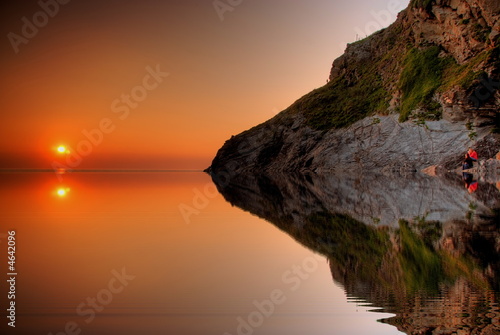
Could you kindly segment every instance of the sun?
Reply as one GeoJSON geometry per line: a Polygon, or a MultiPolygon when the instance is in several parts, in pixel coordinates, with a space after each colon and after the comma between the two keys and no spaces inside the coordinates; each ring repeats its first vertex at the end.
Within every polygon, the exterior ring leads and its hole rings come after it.
{"type": "Polygon", "coordinates": [[[63,145],[58,145],[60,146],[57,146],[55,150],[56,150],[57,153],[62,154],[70,154],[70,152],[67,146],[63,145]]]}
{"type": "Polygon", "coordinates": [[[59,197],[65,197],[68,193],[71,190],[68,188],[58,188],[56,192],[59,197]]]}

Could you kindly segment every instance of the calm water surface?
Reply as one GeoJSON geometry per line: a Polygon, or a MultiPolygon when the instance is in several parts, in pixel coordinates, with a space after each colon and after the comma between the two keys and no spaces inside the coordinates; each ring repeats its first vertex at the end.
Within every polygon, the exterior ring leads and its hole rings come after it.
{"type": "Polygon", "coordinates": [[[0,177],[1,184],[0,269],[3,283],[7,278],[7,232],[16,230],[16,329],[7,326],[8,288],[0,285],[2,334],[95,334],[309,334],[399,334],[428,329],[486,330],[493,334],[499,332],[498,281],[498,223],[490,210],[492,198],[482,199],[480,193],[470,195],[459,182],[440,185],[426,179],[396,184],[377,179],[371,180],[309,177],[305,178],[246,178],[216,185],[205,173],[74,173],[64,175],[61,181],[52,173],[2,173],[0,177]],[[427,191],[432,191],[433,198],[427,199],[427,191]]]}

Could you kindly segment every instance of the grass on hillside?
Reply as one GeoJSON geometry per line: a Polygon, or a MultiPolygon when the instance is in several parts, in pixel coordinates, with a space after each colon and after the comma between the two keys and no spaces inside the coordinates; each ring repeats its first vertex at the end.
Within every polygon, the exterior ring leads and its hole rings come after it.
{"type": "Polygon", "coordinates": [[[311,92],[299,100],[293,107],[301,111],[305,111],[308,125],[314,129],[321,130],[337,129],[348,126],[357,121],[362,119],[367,116],[376,113],[385,113],[389,105],[390,95],[384,87],[382,78],[377,72],[377,63],[364,69],[360,68],[355,69],[357,80],[349,80],[344,76],[337,78],[326,85],[311,92]]]}
{"type": "Polygon", "coordinates": [[[492,50],[488,50],[481,53],[477,55],[471,59],[466,63],[462,65],[457,64],[454,60],[450,58],[446,63],[447,65],[444,71],[443,76],[443,82],[440,91],[446,91],[454,86],[458,86],[465,89],[470,87],[473,83],[473,81],[480,77],[485,72],[482,70],[476,70],[480,64],[488,60],[492,55],[492,50]]]}
{"type": "Polygon", "coordinates": [[[474,81],[484,73],[482,70],[476,70],[481,64],[489,59],[492,54],[492,50],[484,51],[460,66],[451,56],[445,57],[439,57],[441,50],[438,46],[433,46],[422,50],[415,48],[409,50],[405,58],[399,84],[403,94],[400,109],[400,121],[403,122],[408,119],[412,111],[419,108],[432,112],[436,109],[441,107],[433,99],[435,92],[443,92],[455,86],[458,86],[463,89],[467,89],[471,87],[474,81]]]}
{"type": "MultiPolygon", "coordinates": [[[[336,78],[324,86],[313,91],[303,97],[290,107],[291,111],[304,113],[308,125],[314,129],[324,131],[346,127],[368,116],[376,114],[386,114],[391,96],[385,87],[390,87],[389,83],[384,81],[380,73],[384,69],[395,64],[402,64],[402,70],[400,75],[394,72],[394,78],[386,81],[395,80],[402,94],[399,109],[400,114],[399,118],[400,122],[407,121],[415,110],[420,109],[424,111],[418,115],[425,120],[431,119],[435,120],[440,119],[442,110],[440,103],[434,99],[435,94],[444,92],[456,86],[466,90],[471,88],[476,80],[484,73],[482,64],[486,62],[493,64],[498,53],[498,48],[483,51],[463,64],[458,64],[452,56],[439,57],[442,50],[439,46],[432,46],[420,49],[415,47],[409,49],[402,54],[393,49],[381,59],[373,59],[363,63],[350,65],[346,73],[336,78]]],[[[385,42],[394,44],[398,37],[393,34],[388,36],[385,42]]]]}
{"type": "Polygon", "coordinates": [[[440,51],[439,47],[435,46],[424,50],[420,50],[416,48],[411,49],[407,54],[403,62],[403,70],[400,78],[399,85],[402,92],[402,97],[400,109],[400,122],[408,120],[411,112],[418,108],[431,109],[433,96],[436,91],[442,84],[442,76],[447,60],[438,57],[440,51]]]}

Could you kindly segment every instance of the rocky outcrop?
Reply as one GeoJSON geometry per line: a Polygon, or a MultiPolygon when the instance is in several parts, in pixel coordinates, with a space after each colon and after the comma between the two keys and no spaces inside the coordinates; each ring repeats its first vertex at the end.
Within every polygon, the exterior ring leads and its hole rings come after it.
{"type": "Polygon", "coordinates": [[[439,165],[449,170],[458,167],[468,146],[477,148],[482,161],[491,158],[500,150],[499,124],[500,88],[500,6],[497,0],[413,0],[408,8],[399,14],[397,21],[389,27],[363,40],[350,44],[343,55],[334,61],[328,84],[306,95],[272,119],[228,140],[218,152],[209,169],[212,173],[229,170],[235,173],[247,173],[305,171],[373,171],[406,173],[423,169],[431,165],[439,165]]]}
{"type": "Polygon", "coordinates": [[[430,43],[443,46],[459,63],[463,63],[483,50],[490,43],[497,38],[500,30],[500,5],[498,1],[473,1],[446,0],[442,1],[437,1],[437,6],[432,7],[429,11],[422,9],[417,9],[407,23],[412,25],[413,35],[417,44],[430,43]]]}
{"type": "MultiPolygon", "coordinates": [[[[442,165],[450,169],[460,165],[464,153],[469,146],[478,146],[469,138],[469,132],[463,124],[446,121],[428,121],[423,126],[408,122],[399,123],[396,116],[386,116],[368,117],[346,128],[323,133],[301,126],[303,121],[300,115],[286,120],[292,124],[288,126],[276,119],[239,136],[232,138],[219,152],[212,166],[214,171],[229,168],[235,173],[245,173],[249,171],[295,171],[334,172],[339,173],[368,170],[385,172],[389,174],[393,172],[403,173],[419,170],[432,165],[442,165]]],[[[478,151],[481,158],[488,157],[490,151],[500,149],[500,138],[496,135],[490,134],[488,129],[478,129],[478,138],[488,142],[488,147],[478,151]]],[[[488,178],[498,178],[495,173],[488,178]]]]}

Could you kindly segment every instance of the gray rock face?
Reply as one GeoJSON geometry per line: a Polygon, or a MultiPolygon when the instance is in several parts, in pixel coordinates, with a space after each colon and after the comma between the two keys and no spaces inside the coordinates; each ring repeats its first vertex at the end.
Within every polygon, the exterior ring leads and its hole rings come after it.
{"type": "Polygon", "coordinates": [[[388,174],[395,172],[404,173],[420,170],[432,165],[441,165],[451,168],[459,167],[464,154],[470,146],[476,147],[478,143],[487,142],[488,146],[478,151],[480,158],[485,160],[500,150],[500,141],[498,136],[490,133],[491,128],[475,129],[476,135],[472,141],[470,136],[471,132],[463,122],[451,122],[447,120],[427,121],[421,125],[411,122],[399,123],[396,116],[381,116],[365,118],[346,128],[322,132],[314,130],[307,126],[302,116],[283,113],[268,122],[232,138],[221,148],[213,162],[211,171],[231,170],[237,173],[250,173],[266,171],[303,171],[308,170],[318,172],[369,171],[388,174]]]}
{"type": "Polygon", "coordinates": [[[395,117],[384,117],[366,118],[345,129],[331,132],[327,134],[321,144],[313,151],[314,163],[312,167],[318,170],[351,171],[349,170],[398,171],[419,170],[427,166],[435,164],[443,164],[448,157],[461,156],[472,143],[463,124],[453,123],[444,120],[440,121],[429,121],[422,125],[417,125],[413,123],[399,123],[395,117]]]}

